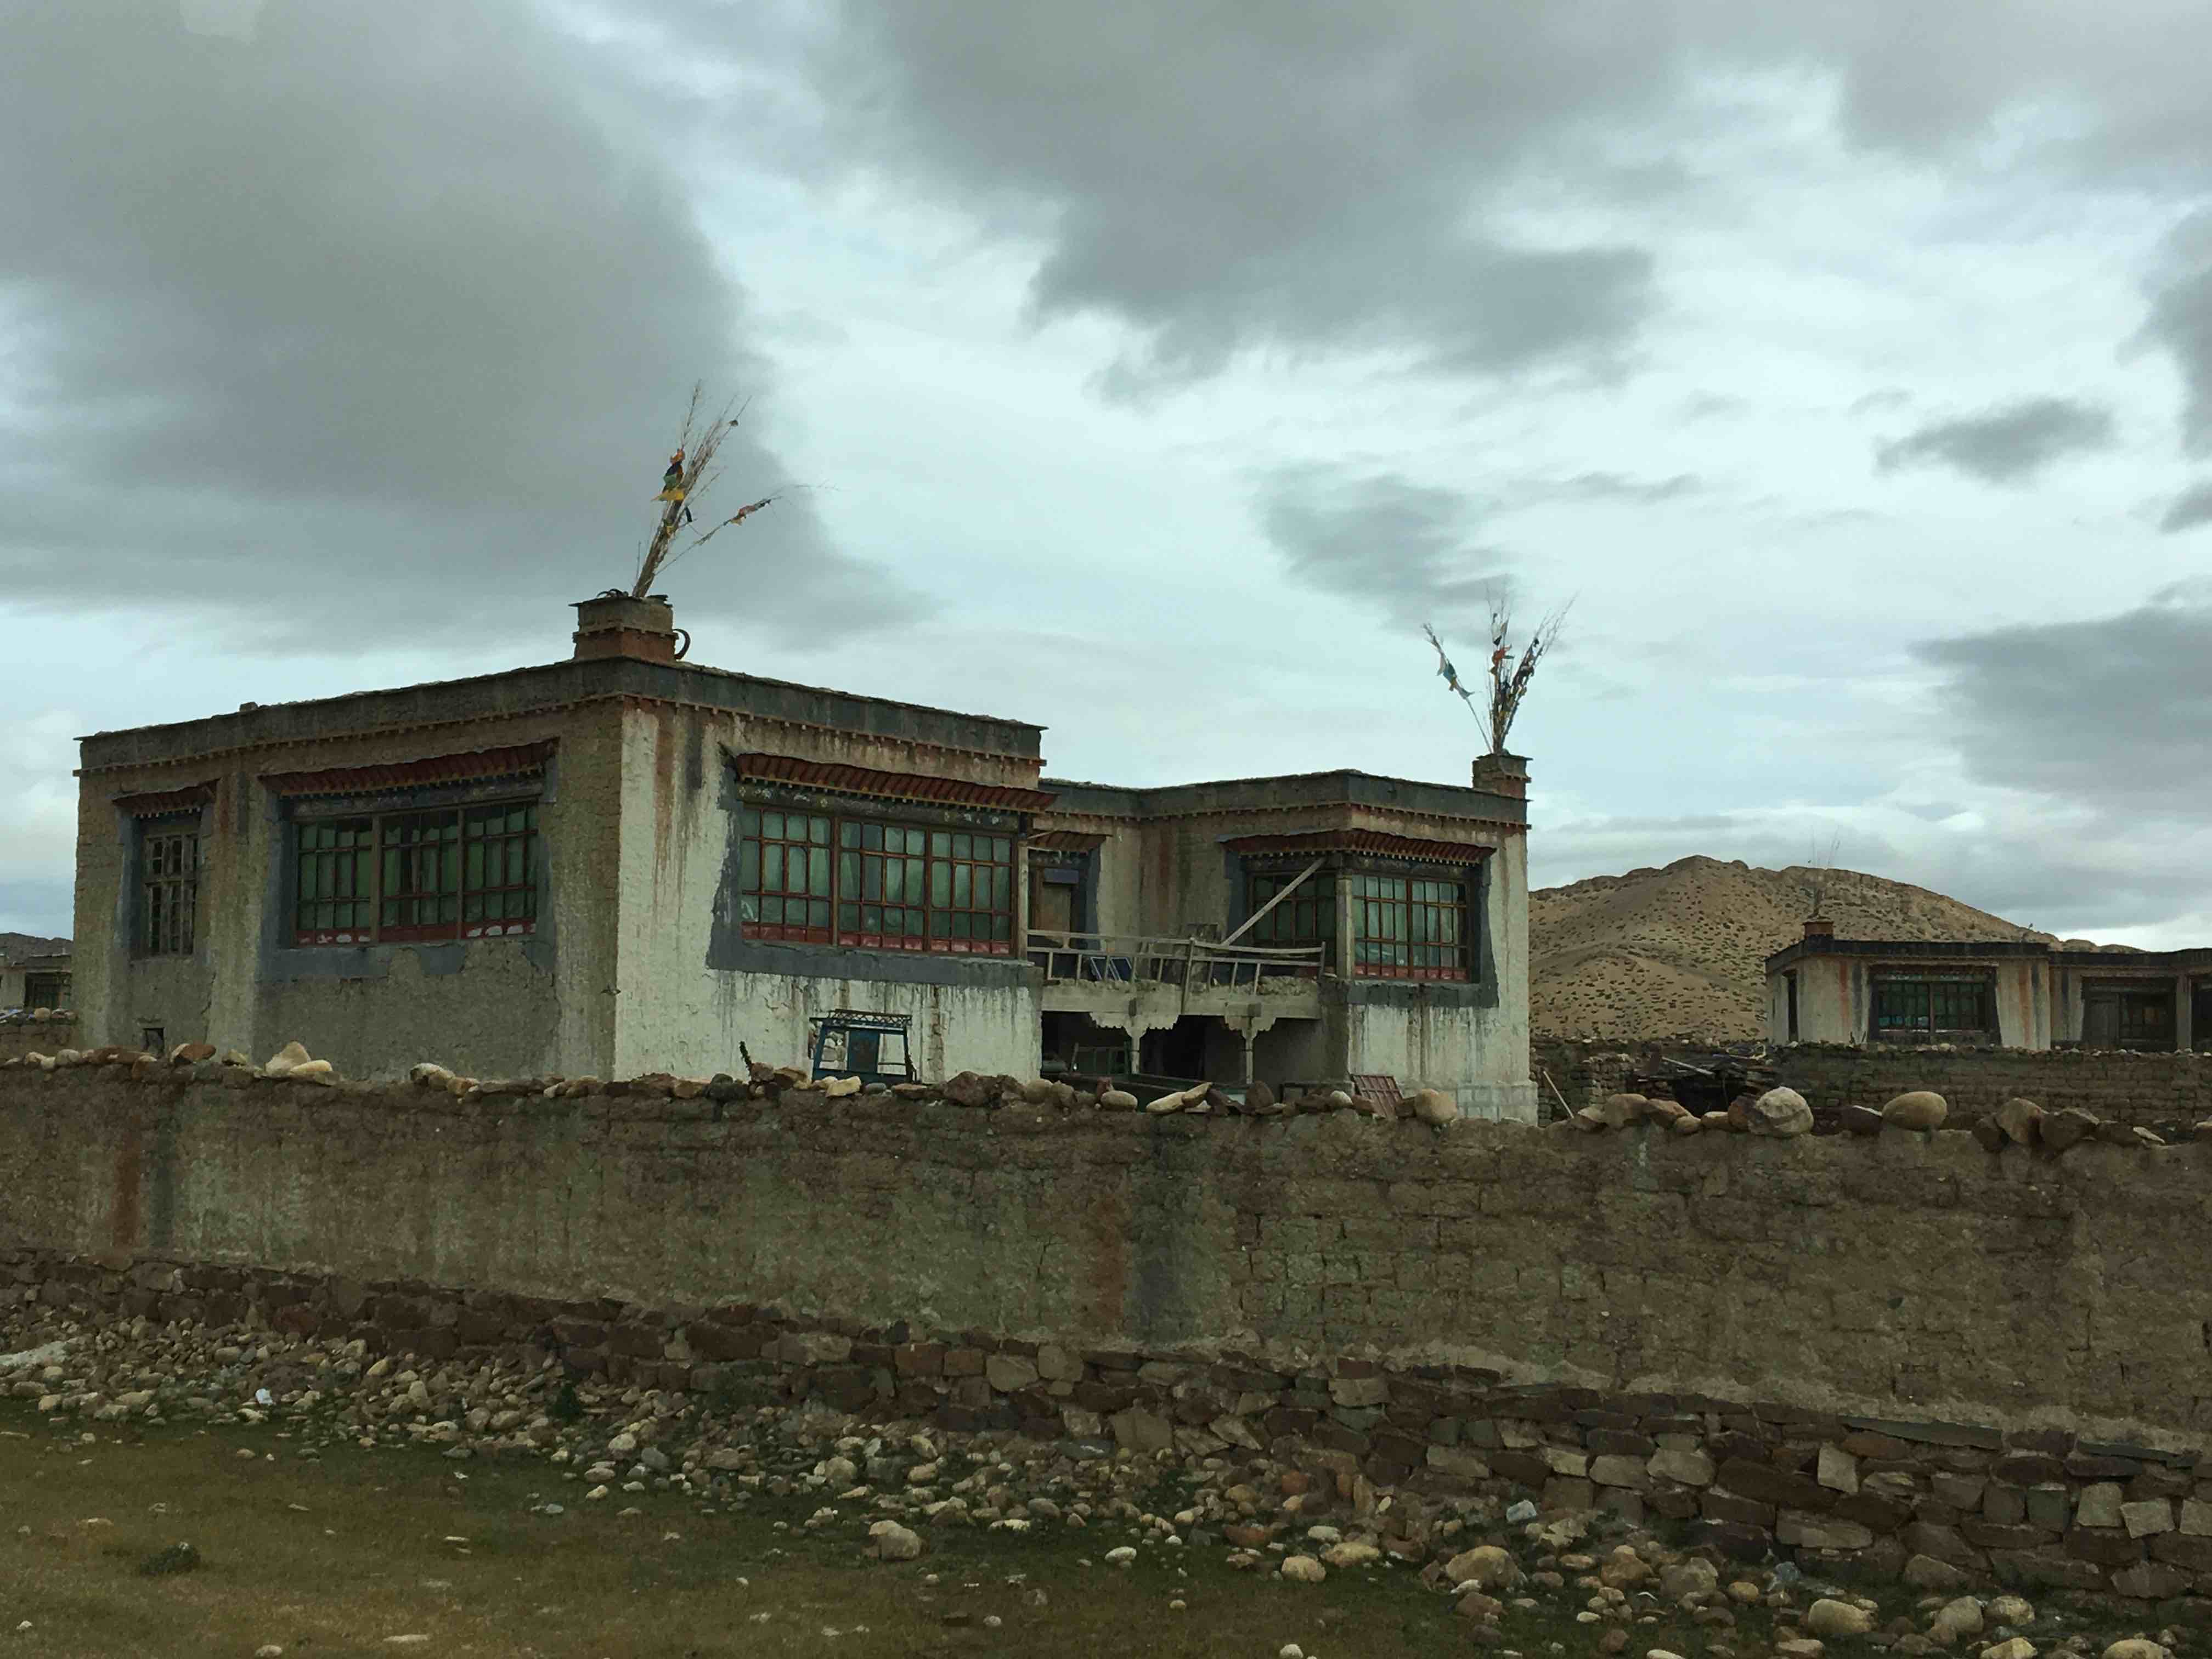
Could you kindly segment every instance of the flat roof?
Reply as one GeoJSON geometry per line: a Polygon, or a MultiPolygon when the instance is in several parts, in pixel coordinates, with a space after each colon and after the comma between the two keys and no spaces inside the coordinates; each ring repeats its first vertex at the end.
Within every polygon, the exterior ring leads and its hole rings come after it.
{"type": "Polygon", "coordinates": [[[89,734],[78,739],[87,769],[185,758],[202,754],[322,738],[370,728],[503,717],[593,699],[620,696],[699,704],[871,735],[894,737],[1016,759],[1041,759],[1040,726],[762,678],[688,663],[665,664],[619,657],[567,659],[458,678],[290,702],[244,706],[230,713],[89,734]]]}
{"type": "Polygon", "coordinates": [[[2068,967],[2107,969],[2117,973],[2168,971],[2201,967],[2212,970],[2212,945],[2161,951],[2138,951],[2130,947],[2069,946],[2041,940],[1890,940],[1825,938],[1796,940],[1765,957],[1765,965],[1769,974],[1802,961],[1824,957],[1924,957],[1936,960],[1974,957],[1994,960],[2034,958],[2068,967]]]}
{"type": "Polygon", "coordinates": [[[1232,811],[1249,806],[1349,804],[1400,808],[1433,814],[1525,824],[1527,801],[1465,786],[1389,777],[1350,768],[1316,772],[1251,777],[1135,788],[1046,777],[1039,784],[1059,796],[1051,811],[1086,812],[1142,818],[1232,811]]]}

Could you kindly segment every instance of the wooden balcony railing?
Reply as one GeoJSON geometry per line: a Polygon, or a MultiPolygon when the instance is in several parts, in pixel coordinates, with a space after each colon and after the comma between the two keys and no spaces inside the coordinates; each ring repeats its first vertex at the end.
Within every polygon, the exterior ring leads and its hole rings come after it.
{"type": "Polygon", "coordinates": [[[1048,981],[1114,984],[1157,984],[1177,986],[1191,990],[1255,988],[1263,979],[1319,978],[1325,947],[1262,947],[1162,937],[1121,936],[1033,930],[1028,933],[1029,960],[1043,969],[1048,981]]]}

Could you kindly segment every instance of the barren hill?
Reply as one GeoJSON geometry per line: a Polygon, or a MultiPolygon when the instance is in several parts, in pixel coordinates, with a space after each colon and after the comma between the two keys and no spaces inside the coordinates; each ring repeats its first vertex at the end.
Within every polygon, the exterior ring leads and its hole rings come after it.
{"type": "Polygon", "coordinates": [[[0,932],[0,963],[18,962],[28,956],[49,954],[69,950],[72,942],[67,938],[49,938],[11,932],[0,932]]]}
{"type": "Polygon", "coordinates": [[[1777,871],[1692,855],[1665,866],[1589,879],[1531,893],[1532,1029],[1540,1035],[1579,1038],[1656,1038],[1687,1035],[1723,1042],[1753,1039],[1765,1035],[1765,957],[1801,936],[1812,882],[1824,884],[1825,907],[1839,938],[1919,939],[2053,939],[1925,889],[1862,872],[1794,866],[1777,871]]]}

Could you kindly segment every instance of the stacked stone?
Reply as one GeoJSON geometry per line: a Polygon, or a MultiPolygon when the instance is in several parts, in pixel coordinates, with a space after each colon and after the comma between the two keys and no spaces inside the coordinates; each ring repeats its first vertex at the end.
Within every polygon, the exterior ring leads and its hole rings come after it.
{"type": "Polygon", "coordinates": [[[1814,1102],[1820,1128],[1826,1130],[1844,1105],[1875,1103],[1898,1093],[1925,1088],[1942,1094],[1960,1120],[1993,1113],[2008,1099],[2023,1097],[2040,1101],[2051,1109],[2081,1109],[2105,1121],[2167,1133],[2212,1115],[2212,1054],[2070,1049],[2042,1051],[1996,1048],[1799,1044],[1776,1051],[1777,1078],[1814,1102]]]}
{"type": "MultiPolygon", "coordinates": [[[[429,1061],[410,1066],[406,1081],[416,1088],[469,1102],[525,1097],[705,1100],[716,1106],[750,1100],[804,1111],[848,1096],[890,1098],[912,1105],[940,1102],[968,1109],[1046,1109],[1059,1111],[1143,1112],[1152,1116],[1224,1115],[1262,1117],[1341,1112],[1386,1121],[1412,1119],[1437,1128],[1459,1120],[1458,1103],[1443,1090],[1418,1089],[1391,1103],[1346,1089],[1308,1087],[1280,1100],[1264,1082],[1254,1082],[1237,1094],[1206,1083],[1145,1102],[1120,1088],[1096,1091],[1064,1081],[962,1072],[943,1083],[863,1083],[857,1076],[811,1079],[800,1068],[755,1063],[745,1079],[724,1073],[704,1078],[657,1073],[625,1079],[563,1076],[479,1079],[429,1061]]],[[[352,1095],[380,1093],[397,1085],[342,1081],[329,1060],[314,1059],[295,1041],[258,1066],[235,1049],[221,1054],[209,1043],[179,1044],[164,1058],[123,1045],[0,1059],[0,1068],[48,1072],[107,1067],[136,1081],[217,1083],[242,1089],[258,1082],[288,1082],[342,1089],[352,1095]]]]}
{"type": "MultiPolygon", "coordinates": [[[[1551,1515],[1606,1511],[1632,1523],[1681,1522],[1688,1540],[1747,1562],[1778,1553],[1823,1575],[1847,1567],[1939,1591],[1979,1582],[2093,1590],[2180,1605],[2174,1615],[2212,1620],[2212,1468],[2194,1452],[2078,1438],[2071,1432],[1841,1416],[1783,1403],[1507,1382],[1479,1367],[1387,1366],[1356,1357],[1288,1371],[1248,1353],[1160,1353],[793,1317],[771,1306],[653,1310],[610,1300],[569,1302],[146,1260],[125,1265],[0,1252],[0,1313],[25,1303],[88,1319],[135,1315],[252,1340],[271,1331],[421,1362],[556,1366],[587,1383],[683,1393],[728,1407],[816,1405],[868,1420],[921,1422],[954,1434],[990,1431],[1197,1459],[1249,1454],[1323,1471],[1371,1510],[1381,1496],[1476,1494],[1507,1505],[1525,1498],[1551,1515]]],[[[62,1390],[43,1373],[9,1385],[53,1409],[110,1416],[152,1407],[148,1401],[62,1390]]],[[[1245,1528],[1255,1548],[1275,1535],[1262,1520],[1245,1528]]]]}
{"type": "MultiPolygon", "coordinates": [[[[1560,1127],[1592,1133],[1644,1125],[1686,1136],[1709,1130],[1785,1139],[1814,1133],[1821,1127],[1804,1097],[1790,1087],[1778,1087],[1755,1096],[1742,1095],[1726,1110],[1694,1115],[1671,1100],[1619,1093],[1565,1120],[1560,1127]]],[[[2015,1148],[2040,1149],[2054,1155],[2081,1144],[2106,1145],[2142,1151],[2172,1145],[2167,1134],[2076,1108],[2048,1113],[2035,1101],[2014,1097],[1971,1121],[1966,1131],[1991,1154],[2015,1148]]],[[[1846,1104],[1835,1112],[1832,1127],[1863,1137],[1893,1129],[1925,1134],[1942,1128],[1949,1119],[1949,1103],[1941,1093],[1917,1088],[1894,1097],[1880,1109],[1846,1104]]],[[[2172,1126],[2170,1133],[2193,1140],[2212,1139],[2212,1119],[2192,1125],[2172,1126]]]]}

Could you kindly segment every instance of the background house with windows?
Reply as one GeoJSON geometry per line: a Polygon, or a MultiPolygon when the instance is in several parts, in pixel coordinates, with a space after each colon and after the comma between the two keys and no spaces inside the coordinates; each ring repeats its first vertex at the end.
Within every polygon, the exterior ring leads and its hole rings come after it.
{"type": "Polygon", "coordinates": [[[482,1075],[698,1073],[803,1056],[811,1017],[842,1008],[908,1016],[920,1072],[1151,1069],[1224,1081],[1322,1079],[1370,1070],[1456,1090],[1474,1109],[1533,1112],[1526,1058],[1525,775],[1510,761],[1466,789],[1335,773],[1137,792],[1042,781],[1039,726],[787,684],[683,662],[667,605],[611,594],[581,605],[569,659],[473,678],[282,705],[83,738],[80,774],[77,999],[89,1040],[155,1045],[200,1039],[263,1054],[295,1038],[351,1075],[389,1073],[429,1058],[482,1075]]]}
{"type": "Polygon", "coordinates": [[[1808,921],[1804,938],[1766,958],[1770,1042],[1984,1045],[2041,1049],[2060,1047],[2169,1051],[2212,1048],[2212,949],[2153,952],[2054,945],[2046,941],[1969,942],[1838,939],[1823,921],[1808,921]]]}
{"type": "Polygon", "coordinates": [[[0,956],[0,1012],[11,1010],[61,1009],[72,1008],[72,953],[68,951],[39,951],[0,956]]]}

